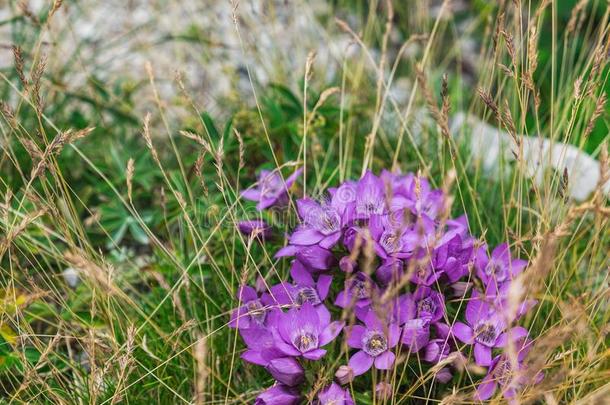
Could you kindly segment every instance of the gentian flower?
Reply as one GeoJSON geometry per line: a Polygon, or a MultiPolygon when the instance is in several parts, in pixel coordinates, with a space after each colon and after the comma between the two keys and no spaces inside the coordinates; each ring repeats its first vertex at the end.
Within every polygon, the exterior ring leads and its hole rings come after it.
{"type": "Polygon", "coordinates": [[[238,222],[238,228],[241,233],[247,236],[259,236],[265,239],[269,239],[272,235],[272,230],[271,226],[267,224],[264,220],[260,219],[255,219],[253,220],[246,220],[238,222]]]}
{"type": "Polygon", "coordinates": [[[393,393],[393,392],[391,384],[382,381],[378,383],[375,387],[376,396],[382,401],[386,401],[390,399],[392,397],[393,393]]]}
{"type": "Polygon", "coordinates": [[[353,371],[350,366],[345,365],[341,365],[338,369],[335,374],[335,377],[340,384],[343,385],[350,383],[354,379],[354,375],[353,371]]]}
{"type": "Polygon", "coordinates": [[[282,384],[277,384],[264,391],[257,397],[255,401],[255,405],[297,405],[300,401],[300,396],[295,389],[282,384]]]}
{"type": "Polygon", "coordinates": [[[374,243],[375,250],[378,256],[383,259],[391,258],[409,258],[412,254],[413,250],[420,245],[422,238],[419,234],[418,224],[414,223],[408,223],[403,217],[403,210],[399,210],[390,215],[378,216],[372,216],[368,224],[368,228],[374,243]]]}
{"type": "Polygon", "coordinates": [[[338,242],[342,235],[342,231],[353,215],[353,201],[356,195],[355,184],[348,184],[343,185],[332,192],[330,200],[319,203],[308,198],[297,200],[297,210],[303,223],[294,231],[290,237],[290,243],[296,245],[306,245],[319,244],[322,248],[330,249],[338,242]]]}
{"type": "Polygon", "coordinates": [[[295,284],[291,284],[282,282],[270,288],[270,294],[278,304],[288,306],[300,306],[306,302],[312,304],[323,318],[330,318],[327,307],[322,303],[327,297],[332,280],[332,276],[325,274],[321,274],[315,282],[311,274],[299,262],[295,260],[290,272],[295,284]]]}
{"type": "Polygon", "coordinates": [[[503,347],[508,343],[508,339],[519,339],[524,337],[528,334],[527,330],[521,327],[515,327],[506,332],[507,322],[504,316],[498,312],[487,302],[476,294],[473,297],[468,303],[466,309],[466,320],[468,324],[457,322],[452,327],[451,332],[461,341],[467,344],[474,344],[474,351],[475,361],[478,365],[485,366],[490,366],[492,362],[491,352],[494,347],[503,347]]]}
{"type": "Polygon", "coordinates": [[[430,323],[428,319],[416,318],[406,321],[404,325],[403,324],[401,343],[411,352],[417,352],[428,344],[430,336],[430,329],[429,327],[430,323]]]}
{"type": "Polygon", "coordinates": [[[383,181],[376,176],[371,171],[367,171],[363,177],[358,182],[356,187],[355,210],[355,214],[358,219],[367,219],[374,215],[380,215],[387,212],[387,203],[385,193],[385,187],[383,181]]]}
{"type": "Polygon", "coordinates": [[[413,299],[415,303],[417,313],[416,314],[416,318],[426,319],[430,322],[436,322],[442,319],[445,314],[445,304],[443,295],[427,286],[418,286],[418,287],[413,295],[413,299]]]}
{"type": "MultiPolygon", "coordinates": [[[[427,362],[435,364],[446,359],[451,352],[451,347],[447,338],[441,334],[438,337],[429,341],[425,348],[423,359],[427,362]]],[[[435,379],[442,383],[446,383],[451,380],[452,376],[450,369],[448,367],[444,367],[435,374],[435,379]]],[[[437,328],[437,335],[439,334],[437,328]]]]}
{"type": "Polygon", "coordinates": [[[390,369],[394,363],[395,359],[395,354],[389,350],[397,345],[400,337],[400,328],[395,324],[388,324],[381,321],[377,318],[373,310],[369,310],[364,318],[364,326],[360,325],[355,325],[349,330],[347,341],[349,347],[360,349],[349,359],[349,365],[356,376],[364,373],[370,369],[374,364],[377,369],[384,370],[390,369]]]}
{"type": "Polygon", "coordinates": [[[374,282],[369,276],[362,272],[358,272],[352,277],[345,280],[345,289],[338,293],[334,304],[344,309],[354,304],[357,307],[365,307],[371,305],[371,298],[377,291],[377,287],[374,282]]]}
{"type": "Polygon", "coordinates": [[[242,191],[241,196],[245,199],[258,202],[257,209],[261,211],[272,206],[285,204],[287,201],[288,190],[300,175],[303,169],[299,168],[284,181],[280,173],[276,171],[261,170],[258,179],[258,183],[256,188],[250,188],[242,191]]]}
{"type": "Polygon", "coordinates": [[[292,357],[283,357],[279,358],[275,358],[270,360],[266,367],[266,368],[277,381],[291,387],[298,385],[304,380],[304,369],[296,359],[292,357]]]}
{"type": "Polygon", "coordinates": [[[267,319],[268,309],[266,306],[271,303],[264,303],[265,299],[264,297],[259,298],[258,294],[254,288],[246,285],[239,288],[237,295],[237,299],[241,302],[241,306],[232,312],[228,326],[232,328],[240,328],[261,327],[265,325],[266,317],[267,319]]]}
{"type": "Polygon", "coordinates": [[[354,405],[355,403],[352,398],[350,394],[348,389],[345,389],[336,383],[334,382],[324,389],[319,392],[317,396],[317,401],[314,402],[314,404],[319,405],[354,405]]]}
{"type": "Polygon", "coordinates": [[[528,376],[526,367],[523,362],[528,353],[532,343],[526,339],[522,339],[518,343],[516,360],[512,361],[505,352],[494,358],[488,370],[487,374],[479,384],[475,396],[477,400],[482,401],[491,398],[499,386],[504,397],[511,403],[518,391],[522,390],[525,385],[529,383],[538,383],[543,378],[543,374],[539,373],[534,376],[532,382],[528,376]]]}
{"type": "Polygon", "coordinates": [[[499,285],[513,279],[524,270],[527,265],[527,261],[518,259],[511,259],[510,251],[507,244],[504,243],[497,246],[492,252],[491,257],[487,257],[486,246],[482,246],[477,250],[475,258],[475,266],[478,277],[483,281],[485,285],[495,284],[499,285]]]}
{"type": "Polygon", "coordinates": [[[275,346],[287,356],[291,356],[295,357],[300,356],[310,360],[319,360],[327,351],[320,348],[333,340],[339,334],[343,327],[343,323],[338,321],[330,322],[330,318],[321,318],[319,314],[311,303],[306,302],[299,307],[293,307],[288,312],[280,314],[276,319],[275,327],[272,331],[275,341],[275,346]]]}

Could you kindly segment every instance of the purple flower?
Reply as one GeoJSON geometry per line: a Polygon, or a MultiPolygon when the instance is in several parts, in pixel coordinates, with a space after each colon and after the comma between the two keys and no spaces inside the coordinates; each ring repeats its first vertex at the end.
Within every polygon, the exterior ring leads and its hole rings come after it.
{"type": "Polygon", "coordinates": [[[524,270],[527,265],[527,261],[518,259],[511,259],[510,251],[507,244],[504,243],[497,246],[492,252],[491,257],[487,257],[486,246],[482,246],[477,250],[475,258],[475,266],[478,277],[483,281],[485,285],[496,284],[501,284],[513,279],[524,270]]]}
{"type": "Polygon", "coordinates": [[[355,375],[361,375],[370,369],[374,363],[377,369],[384,370],[390,369],[394,363],[395,359],[395,354],[389,350],[397,345],[400,337],[400,330],[397,324],[387,324],[379,320],[376,316],[373,310],[369,310],[364,318],[364,326],[360,325],[355,325],[349,330],[347,341],[349,347],[360,349],[349,359],[349,365],[352,369],[355,375]]]}
{"type": "Polygon", "coordinates": [[[479,385],[475,396],[477,400],[482,401],[491,398],[499,386],[504,397],[510,402],[523,387],[529,383],[538,383],[543,377],[543,373],[538,373],[532,378],[528,378],[527,370],[523,362],[528,353],[532,343],[524,338],[517,343],[517,354],[516,358],[511,360],[506,353],[502,353],[494,358],[488,370],[488,372],[479,385]]]}
{"type": "Polygon", "coordinates": [[[297,209],[303,224],[297,228],[290,237],[290,243],[296,245],[308,245],[317,244],[326,249],[330,249],[338,242],[342,235],[342,231],[345,224],[348,220],[351,212],[349,203],[344,200],[346,192],[341,186],[333,195],[330,201],[319,203],[307,198],[301,199],[297,201],[297,209]]]}
{"type": "Polygon", "coordinates": [[[380,258],[385,259],[389,257],[398,258],[406,258],[410,257],[415,249],[422,244],[422,240],[425,239],[420,236],[418,224],[414,223],[408,223],[403,214],[404,210],[397,210],[390,215],[378,216],[372,216],[369,222],[369,229],[371,236],[374,241],[374,247],[377,254],[380,258]]]}
{"type": "Polygon", "coordinates": [[[355,404],[350,394],[348,389],[344,389],[339,385],[334,382],[333,383],[318,393],[317,400],[314,404],[319,405],[353,405],[355,404]]]}
{"type": "Polygon", "coordinates": [[[392,398],[393,392],[391,384],[382,381],[376,385],[375,390],[377,396],[380,400],[385,401],[390,400],[388,399],[392,398]]]}
{"type": "Polygon", "coordinates": [[[346,365],[341,365],[343,366],[340,366],[335,374],[335,377],[340,384],[344,385],[349,383],[353,381],[354,377],[354,375],[353,371],[350,367],[346,365]]]}
{"type": "Polygon", "coordinates": [[[302,167],[287,178],[285,182],[278,171],[261,170],[258,177],[257,187],[244,190],[241,194],[242,197],[249,200],[258,202],[257,207],[258,210],[263,210],[274,205],[282,205],[286,203],[287,199],[288,190],[300,175],[302,172],[302,167]]]}
{"type": "Polygon", "coordinates": [[[325,318],[329,317],[328,310],[322,303],[327,297],[332,280],[332,276],[324,274],[320,275],[315,282],[311,274],[299,262],[295,260],[291,268],[291,276],[295,283],[293,284],[282,282],[270,288],[270,294],[275,301],[281,305],[300,306],[306,302],[312,304],[318,311],[320,316],[325,318]]]}
{"type": "Polygon", "coordinates": [[[238,228],[241,233],[247,236],[252,236],[254,237],[259,236],[263,238],[263,239],[267,239],[272,236],[272,230],[271,226],[267,224],[264,220],[260,219],[256,219],[250,220],[239,221],[238,228]]]}
{"type": "Polygon", "coordinates": [[[279,250],[275,255],[276,258],[291,256],[295,256],[300,263],[312,271],[321,271],[329,269],[336,264],[336,259],[330,250],[324,249],[317,245],[306,246],[288,245],[279,250]]]}
{"type": "Polygon", "coordinates": [[[436,322],[442,319],[445,313],[445,304],[443,295],[427,286],[418,286],[413,296],[417,313],[415,317],[429,320],[429,322],[436,322]]]}
{"type": "Polygon", "coordinates": [[[264,299],[259,297],[255,289],[247,285],[240,287],[237,294],[237,298],[241,304],[241,306],[232,312],[229,324],[228,326],[232,328],[239,328],[262,327],[265,323],[268,313],[268,309],[263,301],[264,299]]]}
{"type": "MultiPolygon", "coordinates": [[[[429,341],[425,348],[423,358],[427,362],[434,364],[438,363],[448,358],[452,350],[452,347],[449,341],[450,328],[446,325],[442,323],[435,323],[436,334],[436,338],[429,341]]],[[[450,381],[452,377],[451,371],[449,367],[443,367],[435,373],[435,379],[442,383],[446,383],[450,381]]]]}
{"type": "Polygon", "coordinates": [[[356,217],[360,219],[367,219],[374,215],[381,215],[387,211],[387,205],[384,182],[376,176],[371,171],[367,171],[363,177],[358,182],[356,187],[355,210],[356,217]]]}
{"type": "Polygon", "coordinates": [[[284,357],[280,358],[275,358],[270,360],[266,368],[277,381],[288,386],[295,386],[301,383],[304,379],[304,369],[296,359],[292,357],[284,357]]]}
{"type": "Polygon", "coordinates": [[[307,359],[312,360],[319,360],[327,351],[320,348],[333,340],[339,334],[343,327],[343,323],[338,321],[330,323],[330,314],[322,318],[311,303],[306,302],[299,307],[293,307],[288,312],[280,314],[276,319],[275,327],[272,331],[275,342],[275,346],[287,356],[302,356],[307,359]]]}
{"type": "Polygon", "coordinates": [[[336,296],[335,305],[344,308],[354,305],[357,307],[365,307],[371,304],[371,298],[377,291],[377,287],[374,282],[369,276],[362,272],[358,272],[353,276],[345,280],[345,288],[336,296]]]}
{"type": "Polygon", "coordinates": [[[506,332],[507,323],[505,317],[487,302],[475,293],[467,305],[466,310],[466,320],[468,324],[457,322],[452,327],[451,332],[461,341],[467,344],[474,344],[474,349],[475,361],[478,365],[485,366],[491,365],[492,361],[491,353],[493,348],[498,347],[504,347],[507,343],[509,339],[519,339],[524,337],[528,334],[527,330],[521,327],[515,327],[506,332]]]}
{"type": "Polygon", "coordinates": [[[401,341],[404,346],[411,352],[418,352],[422,348],[428,344],[430,336],[429,320],[427,319],[415,318],[417,319],[410,319],[404,323],[401,341]]]}
{"type": "Polygon", "coordinates": [[[277,384],[264,391],[256,398],[255,405],[289,405],[298,404],[300,401],[300,396],[295,389],[282,384],[277,384]]]}

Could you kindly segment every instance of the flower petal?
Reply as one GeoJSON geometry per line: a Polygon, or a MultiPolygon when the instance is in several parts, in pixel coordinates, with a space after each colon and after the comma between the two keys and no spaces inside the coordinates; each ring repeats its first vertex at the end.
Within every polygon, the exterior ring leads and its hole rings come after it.
{"type": "Polygon", "coordinates": [[[497,387],[497,383],[493,377],[489,373],[481,382],[478,386],[476,392],[475,396],[477,400],[484,401],[492,397],[497,387]]]}
{"type": "Polygon", "coordinates": [[[323,346],[327,344],[336,338],[336,336],[340,333],[344,326],[344,322],[334,321],[327,326],[322,332],[319,337],[319,346],[323,346]]]}
{"type": "Polygon", "coordinates": [[[483,366],[490,366],[492,362],[491,353],[491,348],[475,342],[474,349],[474,355],[476,364],[483,366]]]}
{"type": "Polygon", "coordinates": [[[323,274],[319,276],[317,283],[317,290],[319,297],[322,301],[327,297],[329,290],[331,284],[333,279],[332,276],[323,274]]]}
{"type": "Polygon", "coordinates": [[[383,353],[376,357],[374,363],[376,368],[382,370],[387,370],[391,368],[394,363],[395,359],[395,354],[391,351],[387,351],[383,353]]]}
{"type": "Polygon", "coordinates": [[[353,370],[354,376],[360,375],[364,373],[370,369],[374,361],[373,357],[370,356],[364,352],[365,351],[360,350],[351,357],[348,364],[351,369],[353,370]]]}
{"type": "Polygon", "coordinates": [[[296,245],[302,245],[307,246],[312,245],[318,243],[325,236],[314,229],[310,228],[302,228],[293,232],[290,238],[290,243],[296,245]]]}
{"type": "Polygon", "coordinates": [[[473,331],[471,327],[461,322],[456,322],[451,329],[451,331],[458,339],[464,343],[468,344],[472,344],[473,340],[473,331]]]}
{"type": "Polygon", "coordinates": [[[252,201],[256,201],[258,202],[260,200],[261,194],[259,190],[251,188],[252,189],[243,190],[241,193],[242,198],[252,201]]]}
{"type": "Polygon", "coordinates": [[[361,349],[362,347],[362,337],[366,330],[366,328],[360,325],[355,325],[350,328],[346,329],[347,339],[347,343],[349,347],[361,349]]]}
{"type": "Polygon", "coordinates": [[[325,355],[327,351],[323,349],[317,349],[311,350],[305,353],[303,353],[303,357],[310,360],[318,360],[325,355]]]}

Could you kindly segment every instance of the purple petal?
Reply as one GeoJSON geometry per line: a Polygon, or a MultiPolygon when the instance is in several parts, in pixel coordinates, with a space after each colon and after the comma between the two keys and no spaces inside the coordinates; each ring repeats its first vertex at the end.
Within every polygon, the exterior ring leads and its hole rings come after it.
{"type": "Polygon", "coordinates": [[[456,322],[451,329],[451,331],[458,339],[464,343],[468,344],[472,344],[473,340],[473,331],[471,327],[465,324],[460,322],[456,322]]]}
{"type": "Polygon", "coordinates": [[[482,317],[486,316],[489,310],[489,306],[479,298],[471,298],[468,303],[466,307],[465,315],[467,322],[471,325],[476,325],[482,317]]]}
{"type": "Polygon", "coordinates": [[[286,183],[285,184],[286,188],[290,188],[292,185],[296,180],[302,173],[303,172],[303,168],[300,168],[298,169],[286,179],[286,183]]]}
{"type": "Polygon", "coordinates": [[[395,359],[395,354],[391,351],[387,351],[383,353],[376,357],[374,363],[376,368],[382,370],[387,370],[391,368],[394,363],[395,359]]]}
{"type": "Polygon", "coordinates": [[[306,266],[315,270],[325,270],[330,268],[333,264],[335,260],[334,255],[329,251],[325,249],[319,247],[315,245],[311,245],[313,246],[308,246],[301,249],[296,253],[296,258],[302,262],[306,266]]]}
{"type": "Polygon", "coordinates": [[[497,383],[491,374],[488,374],[481,382],[478,386],[476,392],[475,396],[477,400],[484,401],[492,397],[497,387],[497,383]]]}
{"type": "Polygon", "coordinates": [[[251,189],[244,190],[241,192],[241,196],[246,199],[251,201],[255,201],[258,202],[261,196],[261,194],[259,190],[251,188],[251,189]]]}
{"type": "Polygon", "coordinates": [[[370,356],[364,352],[365,351],[360,350],[353,355],[350,359],[348,365],[353,370],[354,376],[357,376],[363,374],[370,369],[374,361],[373,357],[370,356]]]}
{"type": "Polygon", "coordinates": [[[237,295],[237,299],[241,301],[243,303],[254,300],[258,299],[258,296],[256,291],[253,287],[246,285],[239,287],[239,289],[237,295]]]}
{"type": "Polygon", "coordinates": [[[411,352],[417,352],[428,343],[430,334],[428,321],[420,319],[408,320],[404,325],[403,330],[402,343],[408,347],[411,352]]]}
{"type": "Polygon", "coordinates": [[[294,313],[295,319],[294,326],[303,326],[305,325],[313,327],[318,334],[320,331],[320,320],[318,314],[316,310],[310,302],[303,303],[298,311],[294,313]]]}
{"type": "Polygon", "coordinates": [[[362,337],[366,330],[366,328],[360,325],[355,325],[350,328],[346,329],[347,339],[347,343],[349,347],[355,348],[362,349],[362,337]]]}
{"type": "Polygon", "coordinates": [[[324,235],[315,230],[311,228],[302,228],[302,229],[294,231],[290,237],[290,243],[296,245],[302,245],[307,246],[315,244],[319,242],[324,236],[324,235]]]}
{"type": "Polygon", "coordinates": [[[476,364],[483,366],[490,366],[492,362],[491,353],[491,348],[475,342],[474,349],[474,355],[476,364]]]}
{"type": "Polygon", "coordinates": [[[303,357],[309,360],[314,360],[312,361],[318,360],[325,355],[327,351],[323,349],[318,348],[318,349],[311,350],[305,353],[303,353],[303,357]]]}
{"type": "Polygon", "coordinates": [[[323,346],[327,344],[336,338],[336,336],[340,333],[344,326],[344,322],[336,321],[329,324],[322,332],[319,337],[319,346],[323,346]]]}
{"type": "Polygon", "coordinates": [[[330,249],[337,244],[337,243],[340,239],[343,233],[339,232],[334,233],[327,236],[319,242],[319,244],[322,248],[329,249],[330,249]]]}
{"type": "Polygon", "coordinates": [[[398,325],[394,324],[390,324],[388,328],[388,347],[391,348],[395,347],[400,339],[400,328],[398,325]]]}
{"type": "Polygon", "coordinates": [[[331,283],[332,283],[332,276],[323,274],[319,276],[317,284],[317,290],[320,300],[324,300],[327,297],[331,283]]]}
{"type": "Polygon", "coordinates": [[[253,350],[247,350],[243,353],[242,353],[240,357],[245,361],[253,364],[265,367],[268,363],[268,361],[261,356],[261,352],[253,350]]]}
{"type": "Polygon", "coordinates": [[[314,280],[310,272],[307,271],[304,265],[297,260],[293,260],[291,267],[290,272],[292,278],[298,285],[303,286],[314,286],[315,284],[314,280]]]}
{"type": "Polygon", "coordinates": [[[504,347],[508,344],[509,338],[513,343],[527,336],[530,333],[525,328],[517,326],[513,328],[506,332],[501,334],[498,338],[495,345],[497,347],[504,347]]]}
{"type": "Polygon", "coordinates": [[[276,258],[278,258],[290,256],[293,256],[302,248],[299,246],[288,245],[278,250],[274,256],[276,258]]]}

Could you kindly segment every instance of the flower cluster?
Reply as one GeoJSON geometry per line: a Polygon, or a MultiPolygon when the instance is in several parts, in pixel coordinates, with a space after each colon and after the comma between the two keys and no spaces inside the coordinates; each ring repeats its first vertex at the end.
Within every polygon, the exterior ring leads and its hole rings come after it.
{"type": "MultiPolygon", "coordinates": [[[[486,245],[474,239],[469,233],[466,217],[449,219],[447,198],[442,191],[433,189],[427,180],[413,174],[399,174],[383,171],[379,177],[368,171],[359,181],[346,181],[337,187],[328,189],[328,195],[318,200],[305,197],[295,201],[301,224],[288,236],[288,243],[276,253],[275,258],[290,258],[290,278],[268,287],[266,279],[256,288],[242,285],[237,296],[240,307],[233,311],[229,326],[238,328],[246,346],[241,359],[265,368],[277,382],[257,397],[257,404],[291,404],[299,402],[316,364],[331,350],[349,350],[349,362],[336,370],[336,381],[317,392],[316,404],[354,404],[349,389],[341,387],[373,369],[388,370],[394,369],[398,353],[408,360],[410,355],[417,352],[419,359],[436,366],[435,380],[446,384],[453,378],[451,362],[447,361],[452,352],[464,357],[472,353],[477,365],[488,368],[488,374],[479,385],[476,396],[479,400],[489,399],[499,387],[506,397],[511,397],[528,382],[520,372],[527,350],[518,350],[519,355],[509,358],[502,350],[506,347],[529,348],[528,330],[514,324],[536,301],[509,303],[509,290],[513,279],[526,268],[527,262],[512,258],[507,244],[496,247],[489,256],[486,245]],[[455,312],[464,307],[464,322],[456,321],[455,312]]],[[[242,197],[257,201],[259,210],[288,202],[288,188],[301,172],[294,173],[285,183],[278,174],[262,172],[256,188],[244,191],[242,197]]],[[[267,236],[272,229],[263,222],[246,221],[239,226],[243,233],[264,232],[267,236]]],[[[390,397],[394,390],[385,380],[377,385],[376,396],[390,397]]]]}

